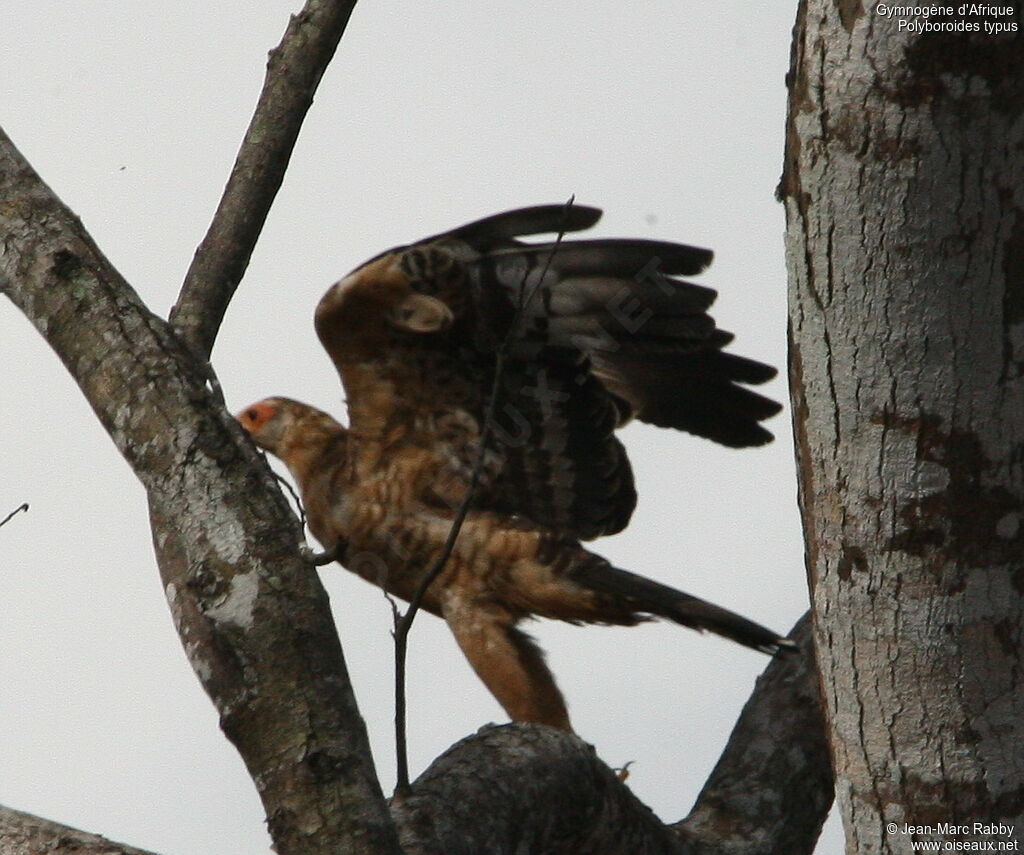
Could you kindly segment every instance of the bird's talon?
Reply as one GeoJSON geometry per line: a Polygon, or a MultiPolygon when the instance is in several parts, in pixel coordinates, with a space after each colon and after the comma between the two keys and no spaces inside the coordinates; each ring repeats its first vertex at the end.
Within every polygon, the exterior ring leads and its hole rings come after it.
{"type": "Polygon", "coordinates": [[[315,566],[324,566],[337,560],[338,552],[338,547],[333,547],[322,552],[317,552],[304,543],[300,548],[300,552],[304,558],[315,566]]]}

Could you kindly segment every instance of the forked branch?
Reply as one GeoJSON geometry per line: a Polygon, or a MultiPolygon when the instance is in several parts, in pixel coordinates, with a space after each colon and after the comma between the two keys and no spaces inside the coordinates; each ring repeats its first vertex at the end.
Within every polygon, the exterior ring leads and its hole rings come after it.
{"type": "Polygon", "coordinates": [[[326,594],[295,548],[298,533],[295,520],[255,450],[206,384],[206,374],[164,321],[152,314],[97,248],[78,220],[51,192],[0,131],[0,230],[5,236],[0,262],[0,290],[23,311],[64,362],[117,446],[147,490],[155,548],[171,610],[191,663],[219,710],[222,726],[258,782],[277,852],[287,855],[356,851],[397,854],[397,842],[373,769],[367,737],[355,704],[326,594]]]}

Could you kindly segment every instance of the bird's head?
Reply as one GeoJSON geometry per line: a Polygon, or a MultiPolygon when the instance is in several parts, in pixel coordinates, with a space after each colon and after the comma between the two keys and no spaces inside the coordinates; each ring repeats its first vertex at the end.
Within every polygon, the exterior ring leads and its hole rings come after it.
{"type": "Polygon", "coordinates": [[[271,397],[252,404],[237,414],[236,418],[246,432],[250,435],[257,446],[266,451],[276,454],[285,433],[295,421],[289,404],[297,403],[285,398],[271,397]]]}
{"type": "Polygon", "coordinates": [[[236,418],[258,447],[280,458],[291,467],[293,460],[315,451],[345,435],[346,429],[328,414],[309,405],[284,397],[269,397],[248,406],[237,414],[236,418]]]}

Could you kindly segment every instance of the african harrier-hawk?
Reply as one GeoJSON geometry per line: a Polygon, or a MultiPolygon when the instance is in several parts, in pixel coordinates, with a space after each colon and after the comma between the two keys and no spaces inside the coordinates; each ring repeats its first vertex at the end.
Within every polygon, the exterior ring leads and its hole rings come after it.
{"type": "Polygon", "coordinates": [[[692,433],[732,447],[760,445],[773,438],[760,422],[778,411],[780,405],[746,388],[775,376],[770,366],[722,351],[732,338],[706,314],[716,292],[675,277],[700,273],[713,257],[709,250],[658,241],[606,239],[521,242],[520,236],[585,230],[601,217],[598,208],[558,205],[511,210],[379,255],[334,284],[316,307],[316,330],[342,378],[348,405],[348,428],[319,410],[286,398],[268,398],[243,410],[238,418],[258,445],[284,460],[299,486],[311,531],[349,570],[408,600],[440,554],[478,462],[478,479],[470,511],[444,570],[431,586],[422,605],[446,620],[471,665],[512,718],[570,729],[565,704],[539,649],[515,624],[532,614],[571,622],[632,625],[655,616],[719,634],[770,654],[792,643],[734,613],[611,565],[579,543],[625,527],[637,501],[629,460],[614,432],[631,418],[692,433]]]}

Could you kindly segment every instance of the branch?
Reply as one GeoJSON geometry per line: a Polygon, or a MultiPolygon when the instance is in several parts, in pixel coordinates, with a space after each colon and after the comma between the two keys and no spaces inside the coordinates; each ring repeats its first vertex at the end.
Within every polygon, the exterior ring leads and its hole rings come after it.
{"type": "Polygon", "coordinates": [[[22,503],[21,505],[12,511],[2,520],[0,520],[0,527],[1,527],[8,523],[14,516],[20,512],[27,512],[29,509],[29,503],[22,503]]]}
{"type": "MultiPolygon", "coordinates": [[[[456,744],[430,766],[412,786],[408,797],[394,801],[392,809],[405,855],[476,855],[481,852],[599,852],[613,855],[689,855],[690,850],[643,805],[596,756],[593,749],[573,734],[542,726],[516,724],[497,727],[489,726],[456,744]]],[[[24,814],[0,809],[0,851],[17,855],[73,855],[151,855],[140,851],[106,842],[107,847],[74,849],[76,843],[103,839],[24,814]],[[3,844],[25,838],[27,846],[10,849],[3,844]],[[67,850],[46,848],[57,841],[67,841],[67,850]]]]}
{"type": "Polygon", "coordinates": [[[6,807],[0,805],[0,851],[7,855],[155,855],[150,852],[114,842],[100,836],[85,832],[6,807]]]}
{"type": "Polygon", "coordinates": [[[485,727],[438,758],[412,785],[409,797],[395,800],[392,810],[406,855],[473,855],[483,852],[564,853],[599,852],[603,855],[688,855],[690,850],[599,760],[591,747],[572,734],[546,726],[514,724],[485,727]]]}
{"type": "Polygon", "coordinates": [[[467,855],[478,852],[530,852],[673,853],[677,855],[763,855],[770,852],[804,855],[811,854],[832,800],[832,774],[825,743],[823,714],[810,638],[810,616],[805,615],[790,634],[801,646],[805,654],[778,657],[758,680],[727,747],[688,818],[672,826],[663,825],[578,736],[551,728],[521,724],[485,727],[438,758],[412,786],[408,798],[396,798],[391,808],[407,855],[467,855]]]}
{"type": "Polygon", "coordinates": [[[0,259],[0,289],[24,312],[64,362],[117,446],[147,490],[156,552],[167,597],[189,660],[220,713],[222,728],[238,749],[259,786],[276,850],[282,855],[347,852],[397,853],[395,833],[374,774],[365,728],[356,707],[327,599],[314,570],[296,551],[301,532],[265,463],[207,385],[207,367],[195,360],[166,323],[149,311],[97,248],[79,222],[48,189],[0,131],[0,231],[5,237],[0,259]]]}
{"type": "Polygon", "coordinates": [[[757,682],[720,759],[687,818],[676,825],[683,837],[694,845],[694,855],[761,855],[768,852],[784,852],[793,855],[812,852],[833,800],[833,774],[825,734],[824,711],[812,641],[811,618],[807,612],[788,635],[801,646],[801,654],[777,656],[757,682]]]}
{"type": "Polygon", "coordinates": [[[282,180],[304,119],[321,78],[336,49],[355,4],[355,0],[308,0],[303,10],[292,18],[280,45],[270,53],[264,87],[212,223],[196,253],[169,319],[201,359],[208,360],[220,325],[229,302],[248,265],[251,254],[282,180]]]}

